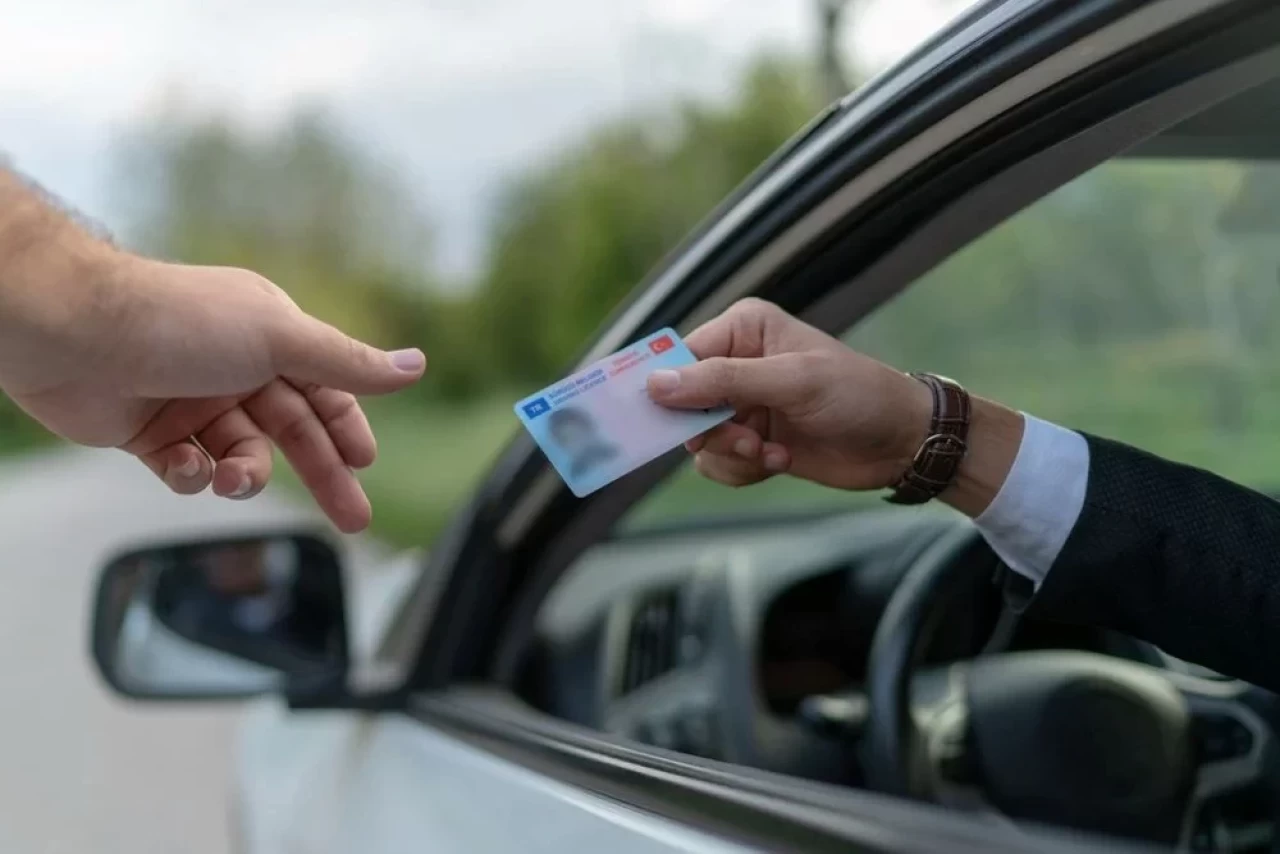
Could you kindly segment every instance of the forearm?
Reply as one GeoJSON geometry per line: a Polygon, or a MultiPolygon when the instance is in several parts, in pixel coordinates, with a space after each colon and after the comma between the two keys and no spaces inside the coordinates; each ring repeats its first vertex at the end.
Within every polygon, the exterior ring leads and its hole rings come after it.
{"type": "Polygon", "coordinates": [[[110,243],[89,233],[35,188],[10,171],[0,168],[0,381],[4,378],[4,366],[22,360],[33,344],[63,335],[82,326],[94,313],[100,314],[108,292],[109,271],[119,254],[110,243]]]}
{"type": "Polygon", "coordinates": [[[20,283],[30,286],[37,286],[59,277],[64,268],[79,263],[94,262],[113,251],[108,243],[91,235],[62,211],[37,188],[10,171],[0,168],[0,287],[9,292],[20,283]]]}

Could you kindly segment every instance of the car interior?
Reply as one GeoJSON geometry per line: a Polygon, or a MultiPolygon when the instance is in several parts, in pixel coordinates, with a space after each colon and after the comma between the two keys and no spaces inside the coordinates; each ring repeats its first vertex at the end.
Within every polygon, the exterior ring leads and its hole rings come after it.
{"type": "MultiPolygon", "coordinates": [[[[1179,844],[1188,850],[1274,851],[1280,774],[1273,750],[1280,709],[1272,693],[1177,659],[1141,640],[1102,629],[1021,618],[1005,605],[1003,568],[962,517],[943,508],[896,508],[878,500],[780,480],[737,491],[701,482],[686,465],[635,506],[610,535],[583,555],[543,601],[519,679],[522,699],[552,716],[645,745],[827,783],[914,792],[915,784],[885,777],[873,733],[877,670],[895,659],[911,678],[889,691],[909,690],[911,726],[934,760],[932,798],[946,804],[1179,844]],[[959,665],[1015,654],[1026,664],[988,680],[1013,696],[1059,666],[1105,668],[1108,660],[1159,671],[1193,699],[1185,786],[1195,787],[1186,813],[1170,817],[1175,772],[1147,750],[1154,723],[1071,704],[1026,711],[1036,720],[1004,722],[1014,756],[997,757],[989,738],[982,773],[948,742],[960,729],[944,722],[959,665]],[[1122,790],[1148,799],[1142,805],[1115,801],[1122,790]],[[1042,740],[1020,740],[1020,728],[1038,729],[1042,740]],[[1135,788],[1133,775],[1162,778],[1135,788]],[[904,653],[896,636],[914,631],[904,653]]],[[[1191,118],[1071,181],[959,251],[846,334],[847,343],[904,368],[936,369],[965,380],[972,389],[1060,423],[1124,440],[1267,490],[1280,486],[1280,472],[1257,465],[1252,442],[1267,448],[1271,402],[1280,410],[1280,379],[1257,357],[1272,343],[1280,312],[1280,192],[1280,119],[1280,85],[1268,83],[1191,118]],[[1008,295],[926,315],[925,306],[955,306],[958,292],[982,279],[1041,294],[1072,293],[1040,316],[1008,295]],[[1224,299],[1206,284],[1188,302],[1159,264],[1193,267],[1192,278],[1228,264],[1237,274],[1224,299]],[[1118,301],[1111,289],[1078,287],[1082,265],[1093,279],[1135,280],[1133,303],[1118,301]],[[1243,354],[1240,359],[1197,348],[1208,333],[1243,354]],[[1047,233],[1063,255],[1041,258],[1029,249],[1047,233]],[[1133,346],[1120,315],[1154,332],[1133,346]],[[1170,425],[1167,408],[1173,399],[1193,401],[1182,420],[1170,425]],[[1014,334],[1003,319],[1005,310],[1032,319],[1014,334]],[[1072,325],[1069,317],[1082,306],[1102,320],[1072,325]],[[1164,380],[1187,384],[1176,396],[1161,394],[1164,380]],[[1258,397],[1231,402],[1244,380],[1258,397]],[[1180,314],[1149,309],[1175,303],[1192,306],[1180,314]],[[962,332],[983,329],[980,345],[962,332]]]]}

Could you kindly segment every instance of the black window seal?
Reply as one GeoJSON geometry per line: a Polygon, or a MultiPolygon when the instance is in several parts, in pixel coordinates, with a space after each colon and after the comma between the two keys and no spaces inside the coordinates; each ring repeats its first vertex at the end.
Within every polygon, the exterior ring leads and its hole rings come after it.
{"type": "Polygon", "coordinates": [[[983,818],[937,806],[859,790],[812,782],[654,749],[642,749],[531,710],[501,691],[464,688],[412,697],[407,716],[494,756],[536,772],[541,777],[680,824],[687,828],[756,850],[881,853],[909,851],[999,854],[1006,852],[1044,852],[1048,854],[1080,854],[1111,851],[1128,854],[1153,851],[1149,845],[1026,823],[1014,824],[991,814],[983,818]]]}

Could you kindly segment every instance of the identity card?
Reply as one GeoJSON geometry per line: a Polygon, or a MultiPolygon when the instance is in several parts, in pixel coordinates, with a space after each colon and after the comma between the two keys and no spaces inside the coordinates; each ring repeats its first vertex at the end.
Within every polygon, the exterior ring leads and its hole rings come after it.
{"type": "Polygon", "coordinates": [[[675,331],[665,328],[515,404],[516,413],[575,496],[584,497],[688,440],[729,419],[735,413],[728,407],[700,410],[674,410],[653,403],[646,390],[647,376],[655,370],[677,368],[697,361],[675,331]]]}

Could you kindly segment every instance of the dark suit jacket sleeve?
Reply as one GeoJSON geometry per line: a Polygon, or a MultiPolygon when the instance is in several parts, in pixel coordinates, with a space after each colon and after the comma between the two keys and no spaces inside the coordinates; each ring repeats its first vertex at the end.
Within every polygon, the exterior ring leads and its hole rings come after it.
{"type": "Polygon", "coordinates": [[[1280,503],[1205,471],[1177,464],[1119,443],[1086,435],[1090,452],[1089,482],[1081,515],[1040,588],[1031,596],[1029,585],[1010,589],[1016,606],[1025,607],[1030,616],[1109,627],[1151,642],[1173,655],[1274,690],[1280,690],[1280,503]]]}

